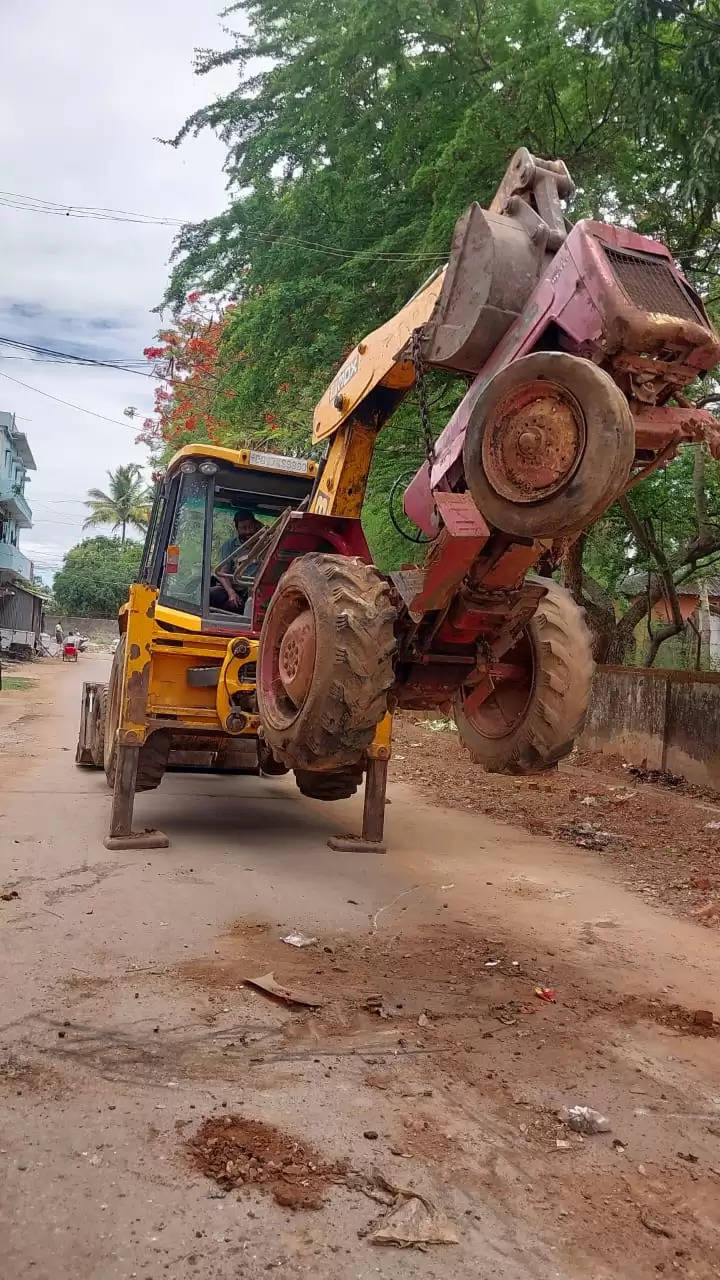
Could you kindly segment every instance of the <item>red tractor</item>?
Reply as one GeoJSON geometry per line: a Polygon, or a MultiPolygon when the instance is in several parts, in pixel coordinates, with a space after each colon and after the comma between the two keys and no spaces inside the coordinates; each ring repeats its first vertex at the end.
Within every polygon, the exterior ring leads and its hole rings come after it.
{"type": "Polygon", "coordinates": [[[105,766],[114,791],[111,841],[130,841],[134,790],[158,785],[164,769],[189,750],[215,769],[247,747],[254,772],[293,771],[303,794],[329,800],[351,796],[366,776],[363,839],[350,847],[381,848],[392,709],[452,709],[462,741],[485,769],[526,773],[551,768],[570,751],[585,718],[594,664],[582,611],[550,575],[574,539],[628,489],[674,456],[680,443],[707,441],[716,457],[720,440],[713,416],[687,402],[682,391],[720,362],[720,342],[699,299],[664,246],[627,229],[586,220],[570,226],[562,208],[574,189],[564,163],[537,159],[523,148],[516,153],[488,212],[473,203],[456,224],[448,265],[429,279],[398,314],[355,346],[315,410],[313,436],[328,447],[319,468],[299,460],[195,445],[176,456],[156,501],[141,574],[119,619],[123,634],[108,692],[86,685],[78,762],[105,766]],[[405,513],[429,545],[423,563],[384,576],[375,568],[359,521],[375,442],[400,402],[416,386],[419,393],[428,456],[404,492],[405,513]],[[465,393],[437,440],[429,428],[424,376],[437,368],[460,378],[465,393]],[[214,532],[237,498],[260,514],[260,526],[228,564],[214,532]],[[214,593],[219,574],[230,602],[242,593],[242,614],[217,604],[214,593]]]}
{"type": "Polygon", "coordinates": [[[279,761],[317,777],[318,790],[338,789],[368,768],[364,836],[381,839],[388,730],[381,743],[375,729],[392,708],[452,709],[463,742],[486,769],[524,773],[546,769],[567,755],[584,723],[594,665],[583,613],[550,575],[571,542],[629,488],[672,458],[681,442],[707,440],[717,457],[720,440],[713,415],[688,403],[681,392],[720,362],[720,342],[699,299],[664,246],[629,230],[587,220],[570,226],[562,209],[574,188],[564,163],[534,158],[524,147],[516,153],[488,212],[473,203],[456,225],[448,266],[432,277],[391,321],[356,345],[316,408],[313,439],[330,443],[307,510],[293,514],[262,566],[255,592],[255,625],[260,629],[258,699],[264,738],[279,761]],[[401,400],[422,381],[426,369],[447,369],[466,381],[467,391],[437,440],[426,428],[427,459],[404,492],[404,510],[430,544],[424,564],[383,576],[373,567],[359,521],[374,442],[401,400]]]}

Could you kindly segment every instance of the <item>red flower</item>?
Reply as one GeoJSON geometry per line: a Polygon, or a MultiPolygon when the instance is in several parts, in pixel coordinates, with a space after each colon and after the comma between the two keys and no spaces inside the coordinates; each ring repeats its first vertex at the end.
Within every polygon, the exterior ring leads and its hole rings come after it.
{"type": "Polygon", "coordinates": [[[149,346],[142,351],[144,356],[149,359],[156,359],[162,357],[165,353],[165,348],[149,346]]]}
{"type": "Polygon", "coordinates": [[[201,291],[193,291],[187,294],[186,300],[188,304],[193,305],[198,302],[201,296],[201,291]]]}

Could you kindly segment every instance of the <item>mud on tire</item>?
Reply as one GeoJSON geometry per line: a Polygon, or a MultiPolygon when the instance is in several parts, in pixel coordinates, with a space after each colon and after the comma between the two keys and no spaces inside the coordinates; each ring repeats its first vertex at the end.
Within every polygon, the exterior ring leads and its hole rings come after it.
{"type": "Polygon", "coordinates": [[[463,451],[465,475],[475,504],[489,523],[509,535],[532,537],[566,536],[590,525],[624,491],[635,452],[635,426],[626,397],[608,374],[589,360],[561,352],[536,352],[511,362],[491,378],[473,405],[463,451]],[[531,402],[523,409],[512,408],[525,389],[531,402]],[[530,455],[523,455],[522,444],[529,439],[530,455]],[[542,463],[551,469],[541,482],[542,463]],[[565,430],[552,426],[563,419],[565,430]],[[534,414],[544,406],[545,413],[534,414]]]}
{"type": "Polygon", "coordinates": [[[334,771],[359,762],[372,739],[377,725],[387,711],[388,692],[394,680],[393,661],[396,648],[394,629],[396,613],[387,584],[374,567],[357,558],[310,552],[296,559],[280,580],[267,610],[260,638],[258,669],[258,702],[265,740],[276,759],[299,771],[334,771]],[[281,676],[281,645],[290,625],[304,618],[313,638],[305,643],[301,661],[309,666],[306,690],[293,701],[281,676]]]}
{"type": "Polygon", "coordinates": [[[515,708],[515,719],[510,712],[505,723],[502,706],[498,715],[491,698],[470,715],[464,709],[465,698],[461,690],[454,704],[454,715],[461,739],[475,760],[491,773],[530,774],[550,768],[570,753],[576,738],[583,729],[588,706],[594,667],[590,633],[581,610],[567,591],[552,580],[540,579],[548,590],[514,652],[515,659],[526,664],[528,670],[527,687],[506,700],[506,708],[515,708]]]}
{"type": "Polygon", "coordinates": [[[344,769],[326,772],[294,770],[297,787],[304,796],[325,801],[332,801],[349,798],[355,794],[362,782],[364,772],[362,762],[344,769]]]}

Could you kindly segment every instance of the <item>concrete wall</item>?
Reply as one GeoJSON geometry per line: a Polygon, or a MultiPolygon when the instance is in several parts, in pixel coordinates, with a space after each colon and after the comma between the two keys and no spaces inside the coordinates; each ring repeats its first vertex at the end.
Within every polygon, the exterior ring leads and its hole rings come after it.
{"type": "Polygon", "coordinates": [[[619,754],[631,762],[680,774],[690,781],[720,789],[720,673],[700,673],[677,670],[599,666],[595,673],[590,710],[580,745],[610,754],[619,754]]]}
{"type": "Polygon", "coordinates": [[[46,613],[44,625],[45,631],[54,637],[56,623],[60,622],[65,636],[72,628],[76,633],[87,636],[93,642],[110,645],[119,635],[117,618],[96,618],[84,616],[68,616],[46,613]]]}

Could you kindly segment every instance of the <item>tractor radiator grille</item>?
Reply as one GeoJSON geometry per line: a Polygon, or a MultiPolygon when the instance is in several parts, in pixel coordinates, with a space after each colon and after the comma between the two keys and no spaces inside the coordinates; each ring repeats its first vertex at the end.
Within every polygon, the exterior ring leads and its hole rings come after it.
{"type": "Polygon", "coordinates": [[[603,245],[604,252],[611,265],[614,276],[628,299],[638,309],[651,313],[660,313],[706,325],[707,321],[664,259],[658,255],[612,249],[603,245]]]}

